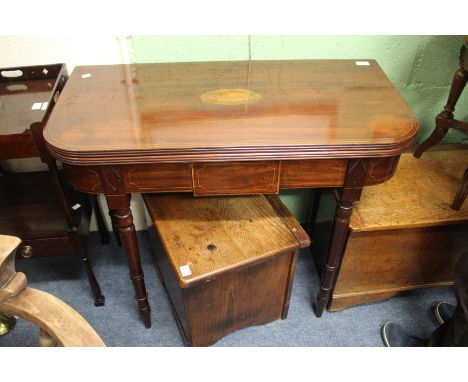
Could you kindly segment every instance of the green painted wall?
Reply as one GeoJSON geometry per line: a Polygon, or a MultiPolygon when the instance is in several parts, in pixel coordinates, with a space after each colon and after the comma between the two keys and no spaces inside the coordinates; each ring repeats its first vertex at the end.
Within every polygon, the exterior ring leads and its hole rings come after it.
{"type": "MultiPolygon", "coordinates": [[[[341,58],[364,59],[376,59],[416,114],[420,122],[420,130],[418,141],[423,140],[434,129],[434,118],[442,109],[446,101],[454,71],[458,68],[458,53],[463,41],[463,36],[130,36],[131,63],[152,62],[203,61],[225,60],[306,59],[337,59],[341,58]]],[[[284,192],[281,196],[293,213],[301,220],[305,219],[306,206],[310,201],[310,192],[305,191],[284,192]]],[[[468,119],[468,90],[459,99],[456,115],[458,119],[468,119]]],[[[468,142],[460,133],[453,131],[446,136],[446,142],[468,142]]]]}

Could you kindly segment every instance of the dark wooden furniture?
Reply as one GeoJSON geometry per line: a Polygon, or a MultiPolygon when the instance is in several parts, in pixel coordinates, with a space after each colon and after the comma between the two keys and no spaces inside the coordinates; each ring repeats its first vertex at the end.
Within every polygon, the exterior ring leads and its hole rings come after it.
{"type": "MultiPolygon", "coordinates": [[[[45,256],[77,254],[83,262],[95,300],[95,306],[104,305],[104,298],[90,265],[86,251],[86,241],[92,209],[87,195],[74,191],[66,182],[54,159],[47,150],[43,135],[43,129],[68,78],[65,64],[0,69],[0,160],[34,157],[39,157],[48,167],[48,171],[25,173],[2,174],[0,178],[0,233],[22,237],[22,242],[18,255],[25,259],[34,256],[45,256]]],[[[110,240],[94,196],[96,215],[103,243],[110,240]]]]}
{"type": "Polygon", "coordinates": [[[276,195],[268,198],[261,196],[213,197],[194,198],[190,195],[170,195],[144,194],[143,198],[152,222],[149,231],[158,271],[169,295],[184,342],[189,346],[209,346],[229,333],[248,326],[264,324],[287,316],[298,250],[311,244],[308,236],[276,195]]]}
{"type": "Polygon", "coordinates": [[[84,318],[70,306],[54,296],[48,293],[32,288],[27,287],[27,281],[25,273],[15,271],[15,252],[21,242],[20,238],[0,234],[0,313],[16,316],[30,321],[40,329],[39,345],[45,347],[58,346],[84,346],[101,347],[105,345],[101,338],[84,318]]]}
{"type": "MultiPolygon", "coordinates": [[[[417,149],[414,154],[415,158],[420,158],[425,151],[438,144],[444,137],[450,128],[455,129],[465,134],[468,134],[468,122],[454,119],[454,113],[456,104],[468,81],[468,35],[460,51],[459,62],[460,68],[455,72],[448,99],[443,111],[435,118],[436,127],[432,133],[417,149]]],[[[467,166],[461,184],[456,193],[451,207],[456,210],[460,209],[466,198],[468,191],[468,168],[467,166]]]]}
{"type": "Polygon", "coordinates": [[[146,325],[150,327],[150,312],[130,205],[130,193],[185,192],[198,196],[213,195],[274,194],[285,188],[338,187],[341,194],[325,270],[322,276],[320,293],[315,304],[317,317],[322,314],[333,286],[347,232],[353,205],[358,201],[364,186],[383,182],[392,177],[402,151],[413,142],[418,130],[418,123],[411,111],[375,61],[335,60],[299,61],[254,61],[148,64],[76,67],[68,82],[44,131],[49,150],[56,159],[62,161],[69,181],[78,190],[93,194],[104,193],[125,249],[140,311],[146,325]]]}
{"type": "MultiPolygon", "coordinates": [[[[420,160],[416,160],[411,153],[403,154],[394,177],[385,183],[364,189],[360,202],[352,213],[347,242],[338,278],[331,297],[330,310],[340,310],[357,304],[377,301],[394,296],[403,291],[426,287],[453,285],[453,273],[456,262],[468,246],[468,205],[458,211],[451,210],[450,203],[454,192],[458,186],[457,177],[463,173],[464,166],[468,161],[468,150],[452,145],[442,145],[429,152],[420,160]]],[[[322,203],[315,228],[315,238],[312,249],[317,255],[319,269],[323,267],[323,259],[319,254],[326,253],[333,217],[326,213],[326,203],[322,203]]]]}

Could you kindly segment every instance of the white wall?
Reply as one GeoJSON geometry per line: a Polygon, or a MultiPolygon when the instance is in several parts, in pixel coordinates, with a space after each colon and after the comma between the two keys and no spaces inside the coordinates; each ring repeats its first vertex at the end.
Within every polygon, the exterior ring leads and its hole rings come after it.
{"type": "MultiPolygon", "coordinates": [[[[93,35],[43,36],[30,36],[26,35],[16,36],[1,35],[0,40],[0,68],[35,65],[61,63],[65,63],[70,74],[75,66],[84,65],[116,64],[128,62],[128,51],[123,40],[113,35],[93,35]]],[[[8,171],[35,171],[47,168],[36,158],[17,160],[1,161],[1,167],[8,171]]],[[[143,204],[140,195],[132,195],[132,208],[136,229],[146,229],[146,224],[143,204]]],[[[100,196],[100,203],[108,222],[109,229],[111,229],[110,221],[105,200],[100,196]]],[[[91,229],[96,231],[96,225],[93,217],[91,229]]]]}

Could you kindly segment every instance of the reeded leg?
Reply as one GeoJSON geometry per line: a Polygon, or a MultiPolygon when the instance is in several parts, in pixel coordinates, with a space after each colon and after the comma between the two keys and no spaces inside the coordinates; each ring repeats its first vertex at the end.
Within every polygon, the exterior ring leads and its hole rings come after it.
{"type": "Polygon", "coordinates": [[[460,210],[466,198],[468,191],[468,168],[464,171],[464,175],[460,186],[455,197],[452,205],[452,209],[456,210],[460,210]]]}
{"type": "Polygon", "coordinates": [[[359,200],[367,171],[365,160],[349,160],[345,182],[345,186],[343,189],[335,214],[330,242],[329,250],[322,273],[319,293],[314,304],[314,310],[317,317],[321,316],[328,302],[336,281],[338,271],[341,261],[343,252],[347,241],[349,224],[354,204],[359,200]]]}
{"type": "Polygon", "coordinates": [[[93,202],[93,206],[95,214],[97,225],[101,240],[101,244],[109,244],[110,242],[110,238],[108,230],[102,215],[102,212],[98,202],[96,194],[92,196],[93,202]]]}
{"type": "Polygon", "coordinates": [[[105,302],[105,297],[102,295],[101,290],[93,271],[90,264],[87,254],[87,252],[83,245],[83,242],[80,236],[76,227],[70,229],[69,234],[72,240],[75,251],[78,254],[82,261],[85,269],[92,292],[94,296],[95,302],[94,301],[95,306],[104,306],[105,302]]]}
{"type": "Polygon", "coordinates": [[[127,258],[131,280],[132,280],[140,313],[147,328],[151,327],[150,308],[144,281],[143,271],[141,265],[137,240],[135,228],[133,222],[133,218],[130,206],[130,193],[123,195],[106,195],[107,202],[109,207],[109,211],[114,222],[118,230],[127,258]]]}
{"type": "Polygon", "coordinates": [[[314,306],[316,316],[320,318],[327,304],[336,279],[336,275],[346,243],[348,234],[348,228],[355,200],[349,198],[345,191],[343,194],[342,199],[338,204],[335,214],[331,238],[331,242],[328,255],[326,261],[322,274],[319,294],[314,306]]]}

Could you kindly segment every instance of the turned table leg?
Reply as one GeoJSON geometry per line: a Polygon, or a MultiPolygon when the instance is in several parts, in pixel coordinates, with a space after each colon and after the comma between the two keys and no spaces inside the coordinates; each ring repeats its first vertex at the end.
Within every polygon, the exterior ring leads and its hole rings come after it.
{"type": "Polygon", "coordinates": [[[344,249],[347,241],[349,224],[354,205],[360,198],[365,179],[367,172],[367,168],[365,160],[358,159],[349,161],[345,180],[345,184],[340,197],[335,214],[329,249],[325,262],[321,277],[320,288],[317,298],[314,304],[314,311],[316,316],[320,317],[326,307],[335,284],[344,249]]]}
{"type": "Polygon", "coordinates": [[[115,223],[126,255],[130,272],[130,277],[133,283],[134,288],[139,309],[146,328],[151,327],[150,308],[144,281],[143,271],[141,265],[135,228],[133,222],[133,218],[130,206],[130,193],[123,195],[106,195],[110,215],[115,223]]]}

